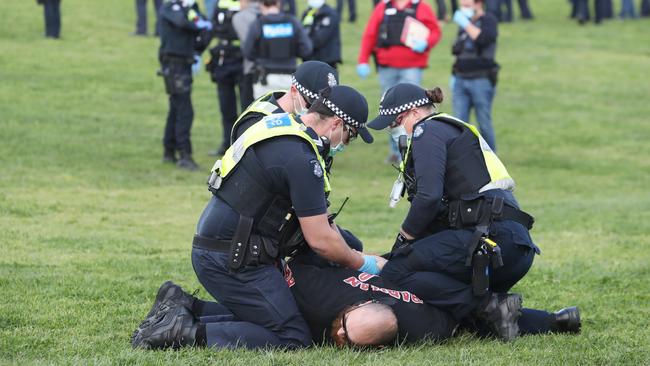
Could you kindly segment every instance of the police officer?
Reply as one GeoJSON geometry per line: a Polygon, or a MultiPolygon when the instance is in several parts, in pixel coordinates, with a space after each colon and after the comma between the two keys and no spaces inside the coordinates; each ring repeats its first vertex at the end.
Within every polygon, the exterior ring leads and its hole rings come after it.
{"type": "Polygon", "coordinates": [[[211,59],[205,67],[210,73],[212,80],[216,83],[222,124],[222,141],[221,146],[209,154],[216,156],[222,155],[230,145],[230,134],[233,125],[238,115],[236,86],[239,90],[239,103],[242,112],[254,99],[251,80],[243,76],[243,58],[240,47],[240,42],[233,26],[232,19],[240,10],[240,2],[236,0],[218,0],[215,6],[212,18],[214,27],[212,32],[217,39],[217,45],[210,50],[211,59]]]}
{"type": "Polygon", "coordinates": [[[313,44],[313,51],[309,59],[321,61],[327,63],[335,68],[337,64],[342,62],[341,57],[340,23],[339,18],[339,14],[322,0],[307,0],[308,7],[303,14],[301,20],[303,25],[307,31],[307,33],[313,44]]]}
{"type": "Polygon", "coordinates": [[[261,8],[262,14],[252,26],[242,47],[244,55],[247,59],[255,61],[257,69],[256,74],[256,81],[254,85],[254,94],[257,99],[268,91],[284,88],[291,82],[291,74],[296,71],[297,57],[308,58],[312,52],[312,43],[297,19],[293,15],[281,13],[278,0],[263,0],[261,8]]]}
{"type": "Polygon", "coordinates": [[[169,108],[163,140],[164,149],[163,162],[174,162],[179,168],[197,171],[198,167],[192,158],[192,148],[190,138],[190,132],[194,114],[191,99],[192,73],[201,66],[200,54],[207,44],[198,37],[205,36],[201,30],[212,30],[212,23],[206,20],[200,12],[194,0],[170,0],[164,4],[160,11],[161,27],[161,44],[159,50],[159,58],[161,65],[161,73],[164,78],[166,91],[169,96],[169,108]],[[176,151],[180,152],[180,159],[176,159],[176,151]]]}
{"type": "MultiPolygon", "coordinates": [[[[356,252],[347,246],[337,229],[329,223],[326,208],[326,193],[330,188],[323,160],[316,143],[326,136],[330,140],[334,151],[339,151],[359,134],[367,144],[373,141],[364,124],[367,117],[367,102],[361,94],[348,86],[336,86],[324,91],[304,116],[281,114],[268,116],[242,134],[215,165],[209,183],[213,196],[199,220],[192,250],[192,263],[199,280],[209,293],[236,316],[236,321],[206,329],[205,339],[210,347],[233,347],[238,345],[252,348],[274,346],[292,348],[308,346],[311,342],[310,330],[301,315],[276,263],[280,258],[291,253],[305,243],[322,257],[347,267],[378,274],[384,262],[381,258],[356,252]]],[[[201,343],[196,324],[184,313],[166,312],[155,331],[140,332],[133,342],[135,347],[160,347],[169,342],[161,337],[175,329],[188,329],[178,333],[178,343],[201,343]]]]}
{"type": "Polygon", "coordinates": [[[539,253],[528,232],[533,223],[533,218],[521,210],[512,192],[514,181],[475,127],[445,114],[435,114],[434,103],[442,102],[442,92],[439,88],[427,90],[412,84],[398,84],[387,91],[380,102],[379,116],[368,124],[373,129],[403,126],[411,136],[401,168],[401,172],[393,192],[403,193],[400,184],[404,183],[411,205],[394,245],[391,259],[381,274],[431,304],[447,310],[459,321],[472,315],[487,323],[500,338],[508,340],[520,334],[517,321],[520,314],[521,296],[516,294],[508,295],[507,291],[525,275],[532,264],[535,253],[539,253]]]}
{"type": "Polygon", "coordinates": [[[336,70],[327,64],[319,61],[308,61],[301,64],[293,75],[288,89],[272,91],[265,94],[253,102],[239,117],[236,121],[232,129],[231,142],[233,142],[242,135],[246,129],[256,123],[264,117],[272,114],[285,112],[299,115],[304,114],[307,110],[317,99],[319,90],[334,86],[338,84],[338,74],[336,70]]]}
{"type": "Polygon", "coordinates": [[[452,53],[457,58],[452,68],[451,88],[453,93],[453,109],[455,117],[465,121],[469,121],[471,109],[474,109],[481,134],[493,150],[496,151],[496,139],[492,123],[492,106],[495,93],[499,66],[495,61],[498,32],[497,20],[493,14],[483,11],[483,0],[460,0],[461,8],[454,13],[453,19],[459,26],[457,38],[452,48],[452,53]]]}

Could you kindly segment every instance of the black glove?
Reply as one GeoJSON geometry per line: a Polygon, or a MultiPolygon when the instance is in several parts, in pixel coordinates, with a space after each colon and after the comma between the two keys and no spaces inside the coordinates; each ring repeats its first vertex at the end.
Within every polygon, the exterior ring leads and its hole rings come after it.
{"type": "Polygon", "coordinates": [[[384,258],[389,259],[396,256],[403,255],[408,255],[412,249],[411,245],[413,241],[408,239],[400,232],[397,236],[394,244],[391,251],[388,255],[388,258],[384,257],[384,258]]]}

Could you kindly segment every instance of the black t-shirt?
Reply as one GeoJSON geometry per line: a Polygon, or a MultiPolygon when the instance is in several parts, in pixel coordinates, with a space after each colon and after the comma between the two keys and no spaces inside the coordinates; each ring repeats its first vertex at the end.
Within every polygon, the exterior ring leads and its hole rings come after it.
{"type": "Polygon", "coordinates": [[[402,291],[378,276],[340,267],[319,267],[302,263],[298,257],[288,263],[285,272],[285,276],[302,314],[309,326],[316,344],[331,340],[330,333],[332,322],[345,307],[373,299],[386,303],[392,307],[398,320],[398,332],[400,341],[412,342],[424,339],[441,340],[450,337],[456,324],[449,314],[434,307],[423,303],[418,297],[407,291],[402,291]]]}
{"type": "MultiPolygon", "coordinates": [[[[263,113],[252,112],[243,118],[233,127],[231,144],[244,133],[249,127],[258,122],[266,116],[263,113]]],[[[267,101],[268,102],[277,106],[277,108],[271,113],[274,114],[282,113],[286,112],[279,107],[277,100],[287,92],[274,92],[267,101]]]]}
{"type": "MultiPolygon", "coordinates": [[[[327,208],[325,195],[323,172],[316,155],[309,143],[296,136],[280,136],[260,142],[249,148],[254,150],[255,154],[266,171],[270,181],[264,183],[269,190],[274,193],[290,200],[298,217],[312,216],[326,213],[327,208]]],[[[222,239],[231,239],[239,219],[239,214],[223,201],[214,195],[202,213],[197,226],[197,234],[204,236],[222,239]]],[[[256,158],[247,150],[239,164],[257,164],[252,160],[256,158]]],[[[310,128],[305,131],[314,139],[318,138],[317,134],[310,128]]],[[[228,184],[227,180],[222,184],[228,184]]]]}

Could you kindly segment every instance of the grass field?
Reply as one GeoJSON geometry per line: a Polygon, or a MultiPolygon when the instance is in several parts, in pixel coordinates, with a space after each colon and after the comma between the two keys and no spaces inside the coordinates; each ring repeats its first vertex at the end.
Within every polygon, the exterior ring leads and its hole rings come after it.
{"type": "MultiPolygon", "coordinates": [[[[554,310],[567,305],[580,305],[583,316],[583,333],[578,336],[553,335],[524,337],[507,344],[465,336],[443,344],[370,352],[341,351],[329,348],[290,352],[184,350],[180,352],[132,351],[128,336],[146,313],[161,282],[170,278],[191,290],[199,287],[190,263],[190,242],[197,220],[209,196],[204,183],[213,161],[206,153],[217,146],[220,126],[214,86],[205,72],[195,82],[193,97],[196,115],[192,132],[196,158],[203,170],[190,174],[160,163],[166,103],[162,80],[156,76],[158,39],[129,37],[134,21],[133,1],[63,0],[63,40],[53,42],[42,38],[42,10],[33,0],[0,2],[0,160],[0,364],[237,364],[260,365],[303,364],[558,364],[650,364],[650,193],[650,123],[650,20],[610,21],[600,26],[580,26],[566,17],[569,11],[566,0],[532,0],[535,21],[501,25],[498,54],[502,69],[494,113],[499,154],[518,183],[517,194],[523,208],[537,216],[533,237],[543,251],[527,277],[514,289],[523,294],[526,306],[554,310]]],[[[385,164],[386,136],[371,146],[351,146],[336,162],[332,179],[335,207],[347,196],[352,197],[338,221],[363,239],[368,250],[382,253],[390,246],[408,205],[403,201],[395,211],[387,208],[387,197],[396,172],[385,164]]],[[[341,69],[342,82],[358,88],[367,96],[374,117],[380,93],[376,76],[360,81],[353,71],[364,21],[356,25],[343,24],[345,63],[341,69]]],[[[457,26],[447,25],[425,74],[426,86],[441,85],[446,92],[451,61],[450,48],[457,26]]],[[[370,0],[359,0],[360,14],[368,15],[370,0]]],[[[449,99],[440,108],[451,112],[449,99]]]]}

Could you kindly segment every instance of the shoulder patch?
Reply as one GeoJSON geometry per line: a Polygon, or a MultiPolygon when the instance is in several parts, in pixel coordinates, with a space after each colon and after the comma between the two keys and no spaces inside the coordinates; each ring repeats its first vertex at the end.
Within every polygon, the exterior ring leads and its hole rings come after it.
{"type": "Polygon", "coordinates": [[[172,10],[174,11],[178,11],[182,9],[181,8],[179,4],[173,4],[172,6],[172,10]]]}
{"type": "Polygon", "coordinates": [[[417,138],[423,134],[424,130],[423,124],[420,124],[414,129],[413,134],[413,138],[417,138]]]}
{"type": "Polygon", "coordinates": [[[271,115],[264,118],[266,125],[267,128],[269,129],[278,127],[289,126],[291,125],[291,121],[289,115],[287,114],[283,114],[279,115],[271,115]]]}
{"type": "Polygon", "coordinates": [[[320,164],[317,160],[313,159],[308,163],[311,165],[313,174],[317,177],[320,178],[324,177],[323,176],[323,170],[320,164]]]}

